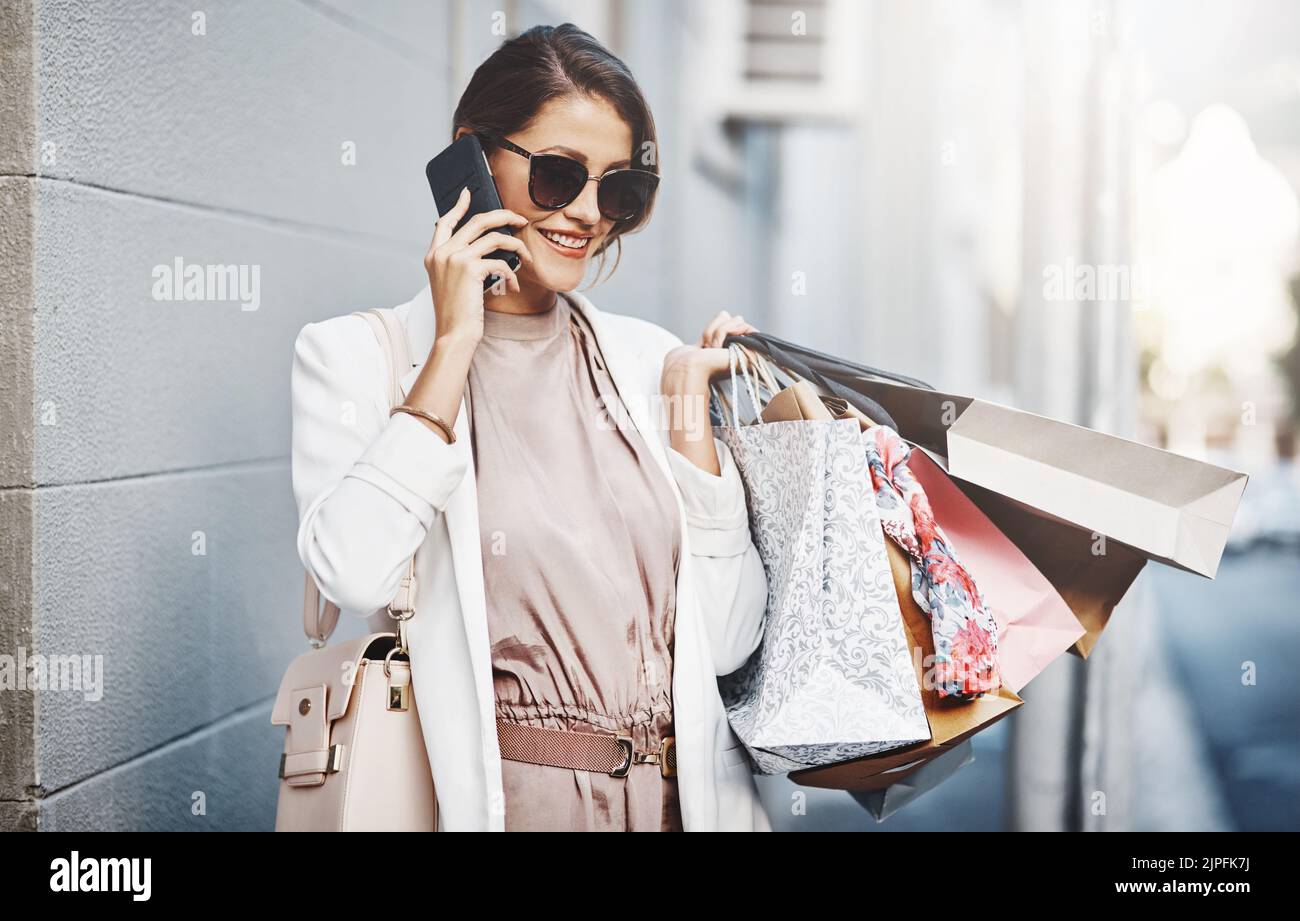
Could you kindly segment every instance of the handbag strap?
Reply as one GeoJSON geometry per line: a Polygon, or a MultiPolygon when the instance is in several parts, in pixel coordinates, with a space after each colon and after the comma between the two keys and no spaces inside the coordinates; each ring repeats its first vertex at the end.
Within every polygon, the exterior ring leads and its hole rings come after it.
{"type": "MultiPolygon", "coordinates": [[[[412,365],[405,328],[392,309],[373,308],[353,313],[366,321],[379,344],[387,365],[389,381],[389,398],[390,408],[397,405],[402,399],[401,381],[412,365]]],[[[327,600],[321,610],[321,592],[308,571],[305,580],[303,611],[304,631],[313,647],[322,648],[336,627],[340,617],[340,611],[337,605],[327,600]]],[[[402,582],[397,595],[388,606],[389,614],[402,622],[413,614],[415,596],[414,555],[407,564],[407,573],[402,582]]],[[[401,646],[405,648],[404,631],[401,646]]]]}

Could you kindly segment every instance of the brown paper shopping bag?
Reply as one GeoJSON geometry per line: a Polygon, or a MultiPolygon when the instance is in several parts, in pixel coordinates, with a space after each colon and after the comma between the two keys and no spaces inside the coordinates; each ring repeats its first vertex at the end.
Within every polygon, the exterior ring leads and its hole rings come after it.
{"type": "Polygon", "coordinates": [[[1073,650],[1085,658],[1095,645],[1112,612],[1149,559],[1212,578],[1216,572],[1235,510],[1245,487],[1245,475],[1123,439],[983,401],[861,378],[842,381],[888,407],[905,438],[925,447],[985,515],[1012,540],[1057,589],[1086,631],[1073,650]],[[933,420],[952,419],[946,429],[933,420]]]}

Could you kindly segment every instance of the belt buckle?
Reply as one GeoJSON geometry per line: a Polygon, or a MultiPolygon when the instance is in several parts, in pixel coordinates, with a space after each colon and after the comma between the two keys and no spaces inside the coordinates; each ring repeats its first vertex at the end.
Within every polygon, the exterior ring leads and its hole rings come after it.
{"type": "Polygon", "coordinates": [[[616,736],[615,741],[624,750],[624,762],[609,772],[612,777],[626,777],[630,771],[632,764],[650,763],[659,765],[661,776],[667,778],[677,776],[676,765],[675,736],[668,736],[662,739],[656,752],[639,752],[635,750],[635,744],[631,736],[616,736]]]}
{"type": "Polygon", "coordinates": [[[626,777],[634,760],[635,751],[633,739],[629,736],[616,736],[615,741],[624,751],[624,762],[610,771],[610,776],[615,777],[626,777]]]}
{"type": "Polygon", "coordinates": [[[661,776],[667,778],[677,776],[676,763],[675,736],[668,736],[661,740],[660,746],[659,757],[661,772],[661,776]]]}

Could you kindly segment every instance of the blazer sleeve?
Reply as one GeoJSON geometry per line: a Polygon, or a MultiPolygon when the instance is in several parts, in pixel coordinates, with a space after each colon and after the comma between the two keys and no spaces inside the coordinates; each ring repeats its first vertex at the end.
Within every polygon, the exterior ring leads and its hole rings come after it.
{"type": "Polygon", "coordinates": [[[421,544],[470,466],[465,445],[450,445],[412,416],[403,413],[390,417],[386,359],[368,324],[360,317],[347,316],[307,325],[296,339],[292,370],[292,480],[299,516],[297,544],[300,559],[327,599],[351,613],[365,616],[393,600],[411,557],[421,544]]]}
{"type": "MultiPolygon", "coordinates": [[[[729,674],[742,666],[761,642],[766,618],[768,587],[765,571],[751,536],[744,486],[730,449],[718,438],[713,439],[720,466],[720,476],[704,471],[672,447],[666,427],[661,427],[670,468],[682,494],[699,606],[710,639],[716,675],[729,674]]],[[[682,343],[671,333],[670,349],[682,343]]]]}

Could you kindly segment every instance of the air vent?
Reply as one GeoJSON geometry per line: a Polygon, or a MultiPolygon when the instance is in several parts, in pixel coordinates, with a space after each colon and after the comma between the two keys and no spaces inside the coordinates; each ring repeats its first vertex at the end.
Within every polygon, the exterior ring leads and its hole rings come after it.
{"type": "Polygon", "coordinates": [[[704,56],[703,70],[710,75],[705,88],[711,108],[728,118],[783,121],[811,118],[847,118],[853,115],[855,97],[860,99],[866,4],[860,0],[709,0],[694,7],[691,18],[699,24],[696,52],[704,56]]]}
{"type": "Polygon", "coordinates": [[[826,47],[825,36],[827,6],[825,2],[800,3],[789,0],[746,0],[747,31],[744,37],[745,70],[743,77],[748,81],[802,82],[811,85],[824,84],[826,47]]]}

